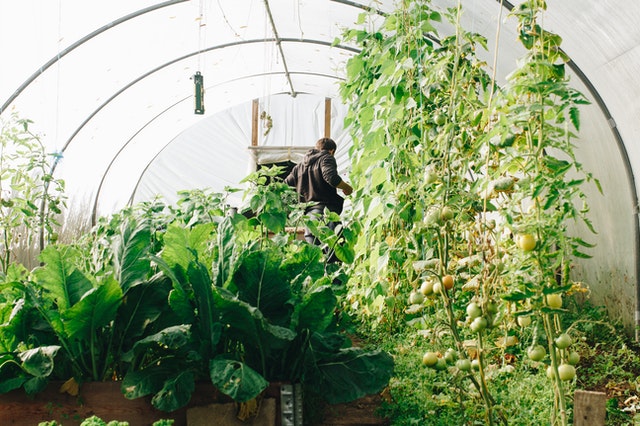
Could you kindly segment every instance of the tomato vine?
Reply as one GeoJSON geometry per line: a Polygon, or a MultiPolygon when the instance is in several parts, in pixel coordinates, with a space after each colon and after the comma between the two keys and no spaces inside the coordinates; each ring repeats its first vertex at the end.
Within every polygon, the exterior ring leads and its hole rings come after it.
{"type": "Polygon", "coordinates": [[[398,10],[386,17],[379,31],[351,30],[344,37],[361,45],[362,51],[348,62],[348,76],[341,88],[343,98],[351,107],[346,123],[351,126],[354,139],[352,181],[356,189],[352,217],[363,225],[349,282],[351,307],[368,323],[391,332],[408,322],[419,328],[433,328],[432,340],[443,354],[454,350],[455,358],[472,360],[477,369],[469,373],[449,365],[460,381],[471,379],[483,402],[485,424],[506,423],[505,413],[494,403],[485,370],[490,363],[505,362],[504,350],[523,339],[535,346],[545,339],[549,357],[536,362],[539,367],[550,365],[555,392],[553,423],[567,424],[564,384],[558,369],[568,363],[569,348],[559,348],[555,339],[562,334],[562,308],[548,306],[546,295],[564,295],[579,288],[570,278],[571,258],[587,257],[588,241],[569,234],[567,223],[580,220],[593,232],[582,184],[597,181],[577,162],[572,141],[579,126],[579,106],[588,102],[569,84],[559,37],[542,29],[535,19],[546,7],[543,0],[529,0],[516,7],[510,16],[518,20],[519,37],[528,52],[503,87],[497,88],[475,51],[487,47],[484,37],[464,30],[459,23],[462,5],[439,13],[426,2],[403,2],[398,10]],[[456,32],[440,39],[435,23],[445,20],[456,32]],[[516,318],[529,318],[534,333],[522,331],[516,318]],[[469,315],[471,303],[480,309],[469,315]],[[419,292],[426,296],[423,300],[414,295],[419,292]]]}

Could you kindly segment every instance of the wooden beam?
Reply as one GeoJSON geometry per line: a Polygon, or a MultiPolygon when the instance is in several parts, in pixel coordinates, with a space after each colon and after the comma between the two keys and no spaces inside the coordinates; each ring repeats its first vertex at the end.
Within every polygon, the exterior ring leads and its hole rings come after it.
{"type": "Polygon", "coordinates": [[[605,426],[606,406],[606,394],[602,392],[576,390],[574,394],[574,426],[605,426]]]}
{"type": "Polygon", "coordinates": [[[251,142],[251,146],[258,146],[258,139],[259,107],[259,103],[258,99],[254,99],[252,105],[252,125],[251,142]]]}
{"type": "Polygon", "coordinates": [[[328,98],[325,98],[325,106],[324,127],[324,137],[329,138],[331,137],[331,98],[326,97],[328,98]]]}

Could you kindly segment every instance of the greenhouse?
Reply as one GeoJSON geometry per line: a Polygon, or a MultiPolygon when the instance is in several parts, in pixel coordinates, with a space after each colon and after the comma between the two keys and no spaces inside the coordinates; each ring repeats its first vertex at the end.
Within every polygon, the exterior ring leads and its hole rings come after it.
{"type": "Polygon", "coordinates": [[[0,68],[0,425],[225,425],[229,424],[336,425],[632,425],[640,423],[640,233],[639,210],[640,138],[640,3],[630,0],[121,0],[98,2],[74,0],[0,0],[0,48],[6,65],[0,68]],[[331,170],[309,171],[312,156],[320,154],[331,170]],[[303,188],[315,175],[323,190],[303,188]],[[328,188],[332,201],[316,198],[328,188]]]}

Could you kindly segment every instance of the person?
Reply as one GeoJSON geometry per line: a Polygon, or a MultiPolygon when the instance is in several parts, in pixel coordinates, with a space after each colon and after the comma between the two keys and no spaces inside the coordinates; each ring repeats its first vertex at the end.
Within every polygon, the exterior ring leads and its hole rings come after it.
{"type": "MultiPolygon", "coordinates": [[[[313,218],[320,219],[324,214],[325,208],[338,214],[342,212],[345,199],[339,195],[337,189],[340,189],[346,197],[353,192],[353,188],[341,178],[337,170],[337,164],[334,156],[337,146],[334,140],[330,138],[321,138],[316,143],[315,147],[307,152],[301,162],[295,165],[284,181],[290,186],[295,187],[300,203],[309,203],[305,210],[306,214],[313,218]]],[[[318,241],[308,228],[305,228],[305,240],[312,244],[318,244],[318,241]]],[[[326,225],[335,230],[338,224],[337,222],[331,222],[326,225]]],[[[329,252],[329,261],[335,261],[335,256],[329,252]]]]}

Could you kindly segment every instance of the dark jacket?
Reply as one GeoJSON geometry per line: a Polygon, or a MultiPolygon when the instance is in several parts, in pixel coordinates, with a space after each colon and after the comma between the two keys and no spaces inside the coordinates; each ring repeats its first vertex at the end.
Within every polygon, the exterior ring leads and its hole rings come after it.
{"type": "Polygon", "coordinates": [[[343,207],[344,199],[338,195],[336,188],[342,180],[337,171],[337,164],[335,158],[327,151],[322,151],[315,149],[311,149],[305,156],[301,162],[296,165],[285,179],[285,183],[295,188],[299,195],[300,202],[308,203],[314,201],[318,207],[327,207],[330,211],[341,213],[343,207]]]}

